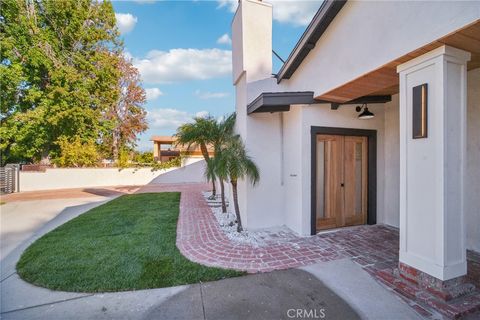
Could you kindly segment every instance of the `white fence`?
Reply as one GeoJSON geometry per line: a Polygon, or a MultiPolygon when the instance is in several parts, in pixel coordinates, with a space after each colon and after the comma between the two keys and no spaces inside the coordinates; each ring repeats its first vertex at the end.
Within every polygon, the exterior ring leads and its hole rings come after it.
{"type": "Polygon", "coordinates": [[[171,168],[164,170],[159,170],[153,171],[149,168],[134,169],[132,168],[125,169],[111,168],[68,168],[48,169],[44,172],[20,172],[20,191],[28,191],[96,187],[115,186],[138,185],[145,185],[151,183],[172,183],[199,182],[203,181],[204,161],[198,161],[202,159],[188,159],[181,168],[171,168]]]}
{"type": "Polygon", "coordinates": [[[29,191],[72,188],[97,187],[106,186],[129,185],[143,185],[147,184],[160,175],[165,172],[173,169],[153,171],[149,168],[135,169],[126,169],[120,170],[116,168],[62,168],[60,169],[48,169],[44,172],[20,172],[20,180],[21,182],[20,191],[29,191]]]}

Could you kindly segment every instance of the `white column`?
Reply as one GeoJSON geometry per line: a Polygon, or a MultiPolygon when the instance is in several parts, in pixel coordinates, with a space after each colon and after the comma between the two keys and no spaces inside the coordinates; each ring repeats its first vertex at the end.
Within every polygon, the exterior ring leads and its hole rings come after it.
{"type": "Polygon", "coordinates": [[[470,60],[470,53],[451,47],[443,46],[396,67],[400,77],[400,253],[400,262],[430,275],[440,280],[449,280],[466,274],[466,240],[463,199],[466,135],[466,62],[470,60]],[[427,138],[412,139],[412,87],[428,83],[427,138]]]}

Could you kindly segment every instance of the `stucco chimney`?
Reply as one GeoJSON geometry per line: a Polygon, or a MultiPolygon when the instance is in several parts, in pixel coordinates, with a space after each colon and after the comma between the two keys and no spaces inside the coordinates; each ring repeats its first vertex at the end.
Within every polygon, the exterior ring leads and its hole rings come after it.
{"type": "Polygon", "coordinates": [[[247,83],[248,82],[271,77],[272,69],[272,6],[260,0],[240,0],[232,25],[232,43],[233,83],[236,84],[244,71],[247,83]]]}

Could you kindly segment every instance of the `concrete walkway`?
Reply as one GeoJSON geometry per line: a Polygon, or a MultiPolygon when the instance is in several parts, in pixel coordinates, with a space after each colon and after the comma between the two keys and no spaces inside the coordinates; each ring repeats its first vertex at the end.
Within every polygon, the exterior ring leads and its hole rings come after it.
{"type": "Polygon", "coordinates": [[[10,297],[1,303],[6,308],[1,315],[1,319],[162,319],[166,320],[175,319],[290,319],[292,314],[315,315],[319,318],[323,314],[329,319],[422,319],[410,307],[378,284],[364,271],[349,260],[338,260],[309,266],[303,270],[297,269],[277,271],[186,286],[115,293],[81,294],[54,292],[27,284],[16,277],[12,279],[7,291],[2,291],[2,297],[5,293],[10,297]],[[349,282],[348,277],[343,280],[337,269],[343,272],[351,273],[356,279],[356,286],[349,282]]]}
{"type": "MultiPolygon", "coordinates": [[[[324,262],[299,269],[292,269],[223,280],[215,282],[168,288],[115,293],[74,293],[54,291],[34,286],[21,280],[15,272],[15,265],[23,251],[36,239],[67,221],[116,196],[116,193],[105,196],[92,196],[80,198],[43,200],[9,202],[1,207],[1,223],[0,234],[2,241],[1,272],[1,319],[204,319],[289,319],[293,312],[303,312],[305,317],[312,314],[319,316],[324,312],[328,319],[385,319],[395,315],[395,319],[415,319],[419,316],[394,294],[379,284],[362,268],[348,259],[324,262]]],[[[189,191],[205,187],[200,185],[153,185],[123,191],[127,193],[183,190],[182,199],[186,199],[189,191]]]]}

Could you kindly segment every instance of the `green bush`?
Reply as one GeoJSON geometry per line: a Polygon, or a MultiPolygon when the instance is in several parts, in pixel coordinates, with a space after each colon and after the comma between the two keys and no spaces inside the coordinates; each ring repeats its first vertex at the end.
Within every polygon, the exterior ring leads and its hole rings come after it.
{"type": "Polygon", "coordinates": [[[133,158],[133,161],[138,164],[143,165],[152,165],[154,162],[153,152],[147,152],[136,152],[133,158]]]}
{"type": "Polygon", "coordinates": [[[117,166],[121,168],[126,168],[130,166],[131,162],[131,151],[125,148],[121,148],[118,154],[117,166]]]}
{"type": "Polygon", "coordinates": [[[99,155],[97,149],[97,145],[92,141],[82,142],[80,137],[76,136],[73,140],[70,140],[65,137],[60,137],[56,142],[60,149],[59,156],[52,161],[56,164],[61,167],[87,167],[96,166],[99,161],[99,155]]]}
{"type": "Polygon", "coordinates": [[[152,171],[160,170],[165,169],[176,167],[180,167],[182,163],[184,157],[182,154],[178,157],[177,157],[165,162],[161,162],[155,163],[152,165],[152,171]]]}

